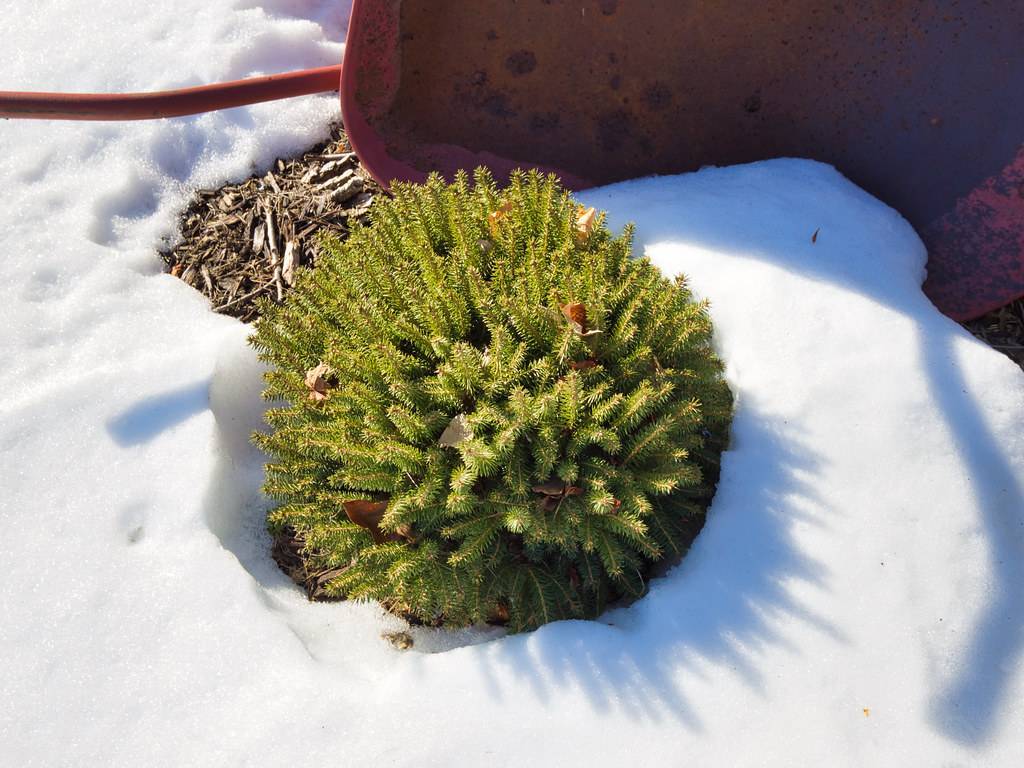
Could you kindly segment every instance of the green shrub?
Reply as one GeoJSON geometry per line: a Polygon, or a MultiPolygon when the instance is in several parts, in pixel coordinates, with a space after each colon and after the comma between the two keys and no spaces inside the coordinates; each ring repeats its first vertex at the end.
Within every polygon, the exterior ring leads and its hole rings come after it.
{"type": "Polygon", "coordinates": [[[308,568],[331,572],[327,592],[351,599],[372,599],[413,620],[456,625],[498,620],[519,631],[559,618],[596,616],[611,599],[642,594],[651,563],[682,555],[710,489],[700,467],[711,452],[706,439],[726,434],[732,401],[710,343],[711,327],[705,304],[694,302],[682,279],[668,281],[645,259],[630,259],[631,229],[614,238],[591,210],[584,212],[554,178],[519,172],[504,191],[481,169],[471,182],[464,174],[451,186],[434,176],[424,186],[396,185],[394,198],[376,204],[370,227],[355,229],[345,243],[327,241],[316,269],[299,275],[295,291],[281,307],[266,306],[252,342],[271,365],[266,396],[290,403],[267,413],[272,431],[255,438],[270,455],[265,491],[281,504],[269,515],[271,530],[291,528],[302,538],[308,568]]]}

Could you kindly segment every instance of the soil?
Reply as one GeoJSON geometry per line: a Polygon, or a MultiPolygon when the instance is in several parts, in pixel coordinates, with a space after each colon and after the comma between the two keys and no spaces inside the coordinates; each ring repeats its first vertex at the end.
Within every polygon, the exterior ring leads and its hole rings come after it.
{"type": "Polygon", "coordinates": [[[272,557],[282,571],[293,581],[305,590],[308,598],[312,601],[328,602],[341,600],[341,598],[328,594],[325,590],[326,584],[338,573],[339,569],[326,569],[318,571],[309,571],[307,561],[301,556],[306,542],[290,527],[286,527],[274,533],[271,553],[272,557]]]}

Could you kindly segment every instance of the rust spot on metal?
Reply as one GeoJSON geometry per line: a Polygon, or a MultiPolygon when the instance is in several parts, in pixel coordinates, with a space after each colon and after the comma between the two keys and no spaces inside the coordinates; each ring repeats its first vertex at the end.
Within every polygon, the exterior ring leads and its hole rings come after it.
{"type": "Polygon", "coordinates": [[[530,118],[531,128],[538,132],[547,133],[556,130],[560,123],[560,117],[558,113],[554,112],[547,112],[542,114],[538,113],[533,113],[530,118]]]}
{"type": "Polygon", "coordinates": [[[615,110],[598,117],[596,131],[599,147],[608,152],[614,152],[619,150],[629,141],[632,131],[632,117],[630,113],[624,110],[615,110]]]}
{"type": "Polygon", "coordinates": [[[666,84],[662,82],[655,82],[646,89],[643,95],[643,100],[647,107],[654,111],[661,111],[669,107],[672,101],[672,92],[666,84]]]}
{"type": "Polygon", "coordinates": [[[520,50],[512,53],[508,56],[505,63],[506,69],[515,76],[520,76],[528,74],[536,68],[537,64],[537,60],[535,55],[532,51],[526,50],[520,50]]]}

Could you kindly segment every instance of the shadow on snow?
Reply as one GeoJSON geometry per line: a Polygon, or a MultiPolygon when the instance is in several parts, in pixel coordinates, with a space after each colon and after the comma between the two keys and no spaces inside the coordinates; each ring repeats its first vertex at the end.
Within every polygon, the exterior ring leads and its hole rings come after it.
{"type": "MultiPolygon", "coordinates": [[[[637,230],[645,242],[685,242],[718,251],[742,254],[824,282],[834,283],[868,297],[884,308],[917,318],[920,361],[924,367],[932,400],[936,403],[969,477],[986,536],[992,573],[991,595],[975,626],[966,631],[970,638],[960,668],[952,680],[937,684],[930,701],[931,721],[941,733],[968,746],[981,747],[989,738],[1024,646],[1024,496],[1018,474],[990,429],[975,396],[969,392],[954,352],[957,341],[969,336],[959,325],[934,310],[919,288],[924,275],[904,275],[885,269],[890,254],[879,245],[903,237],[906,252],[918,251],[923,266],[926,251],[914,232],[895,212],[880,216],[875,199],[846,181],[831,167],[794,160],[777,160],[746,167],[742,176],[729,169],[714,169],[688,176],[684,196],[674,187],[671,200],[633,181],[637,230]],[[826,251],[815,250],[808,234],[819,227],[823,239],[843,230],[843,221],[851,211],[864,213],[855,220],[877,230],[878,238],[867,237],[868,249],[858,251],[840,246],[838,259],[825,258],[826,251]],[[778,197],[779,177],[798,176],[799,183],[782,186],[798,192],[789,200],[778,197]],[[747,207],[738,215],[723,215],[723,201],[747,201],[747,207]],[[795,223],[792,211],[814,208],[815,219],[795,223]]],[[[600,205],[604,190],[592,195],[588,204],[600,205]]],[[[729,202],[725,209],[735,214],[736,204],[729,202]]]]}

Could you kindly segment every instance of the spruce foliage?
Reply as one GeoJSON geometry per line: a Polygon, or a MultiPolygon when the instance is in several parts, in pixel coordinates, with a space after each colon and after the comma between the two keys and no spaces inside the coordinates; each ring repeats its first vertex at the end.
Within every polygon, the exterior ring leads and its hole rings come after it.
{"type": "Polygon", "coordinates": [[[705,304],[694,302],[682,279],[668,280],[645,259],[631,259],[631,228],[615,238],[592,211],[584,212],[554,177],[518,172],[503,191],[483,169],[471,180],[463,173],[450,185],[435,175],[424,185],[396,185],[394,198],[377,203],[369,227],[356,229],[344,243],[326,241],[316,270],[300,273],[294,292],[282,306],[266,305],[252,342],[270,366],[265,396],[287,403],[267,413],[271,431],[255,438],[270,456],[265,491],[279,503],[268,518],[272,530],[291,527],[304,539],[307,564],[332,573],[328,592],[351,599],[375,599],[397,613],[428,623],[458,625],[499,620],[520,631],[560,618],[597,616],[612,599],[642,594],[651,563],[683,554],[689,524],[708,490],[701,474],[709,437],[726,434],[732,401],[711,346],[711,325],[705,304]]]}

